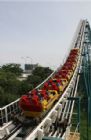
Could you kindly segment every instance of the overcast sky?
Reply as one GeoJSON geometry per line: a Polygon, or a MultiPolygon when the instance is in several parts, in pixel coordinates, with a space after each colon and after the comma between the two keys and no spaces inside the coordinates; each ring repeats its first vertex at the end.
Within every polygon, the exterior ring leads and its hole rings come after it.
{"type": "Polygon", "coordinates": [[[81,19],[88,19],[88,20],[91,25],[91,2],[66,2],[59,1],[55,2],[55,1],[46,2],[38,1],[38,0],[34,2],[30,1],[31,2],[0,2],[0,64],[4,63],[13,62],[20,63],[24,63],[26,58],[27,63],[29,62],[34,63],[38,63],[44,66],[52,66],[53,68],[58,66],[62,61],[66,54],[68,49],[69,48],[75,31],[80,20],[81,19]]]}

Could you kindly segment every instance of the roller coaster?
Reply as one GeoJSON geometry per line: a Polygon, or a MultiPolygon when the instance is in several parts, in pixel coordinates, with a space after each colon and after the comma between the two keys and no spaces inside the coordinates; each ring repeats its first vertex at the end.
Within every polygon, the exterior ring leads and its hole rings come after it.
{"type": "Polygon", "coordinates": [[[89,86],[90,78],[90,66],[88,65],[90,62],[90,48],[91,44],[90,40],[91,36],[90,26],[87,20],[81,20],[79,23],[70,47],[64,60],[62,64],[46,79],[39,85],[36,88],[24,95],[19,99],[7,105],[2,108],[0,108],[0,139],[5,140],[24,140],[22,139],[29,140],[45,140],[49,139],[64,140],[79,140],[80,138],[79,128],[80,124],[80,120],[79,111],[78,114],[78,122],[74,133],[71,138],[72,118],[74,106],[76,101],[80,102],[80,99],[77,90],[80,77],[82,71],[84,71],[84,78],[87,89],[88,101],[88,110],[89,125],[91,122],[91,112],[89,106],[91,105],[91,101],[90,84],[89,86]],[[86,72],[85,66],[88,67],[88,71],[86,72]],[[88,79],[86,77],[87,75],[88,79]]]}

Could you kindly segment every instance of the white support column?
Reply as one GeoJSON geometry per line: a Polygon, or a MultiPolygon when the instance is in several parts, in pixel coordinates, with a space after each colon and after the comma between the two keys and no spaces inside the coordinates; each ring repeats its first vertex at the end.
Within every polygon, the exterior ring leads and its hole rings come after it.
{"type": "Polygon", "coordinates": [[[57,112],[58,120],[60,118],[62,111],[62,104],[59,104],[58,109],[58,114],[57,112]]]}
{"type": "Polygon", "coordinates": [[[6,130],[6,134],[9,135],[10,133],[9,129],[8,128],[4,129],[6,130]]]}
{"type": "Polygon", "coordinates": [[[5,109],[5,114],[6,124],[8,121],[8,117],[7,110],[7,106],[5,109]]]}
{"type": "Polygon", "coordinates": [[[63,114],[62,115],[62,121],[64,119],[66,112],[67,107],[68,105],[68,101],[66,101],[66,103],[63,114]]]}
{"type": "MultiPolygon", "coordinates": [[[[40,128],[37,132],[37,136],[38,140],[42,140],[43,136],[44,136],[42,128],[41,130],[40,128]]],[[[30,140],[31,140],[31,139],[30,138],[30,140]]]]}
{"type": "Polygon", "coordinates": [[[55,109],[52,113],[51,117],[52,121],[52,123],[55,123],[55,121],[57,117],[57,111],[55,109]]]}
{"type": "Polygon", "coordinates": [[[43,128],[44,134],[46,133],[47,134],[49,132],[51,124],[52,124],[52,120],[49,118],[48,117],[44,124],[43,128]]]}

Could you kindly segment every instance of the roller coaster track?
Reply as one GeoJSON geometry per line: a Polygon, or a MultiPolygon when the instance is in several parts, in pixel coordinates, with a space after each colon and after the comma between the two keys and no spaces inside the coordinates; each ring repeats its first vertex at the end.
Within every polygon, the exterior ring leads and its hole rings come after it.
{"type": "MultiPolygon", "coordinates": [[[[62,120],[65,118],[69,118],[69,123],[71,123],[71,120],[73,112],[75,101],[71,101],[67,99],[70,97],[76,97],[77,95],[77,89],[80,76],[79,74],[81,70],[82,66],[83,56],[82,54],[85,46],[84,43],[85,41],[86,43],[87,36],[86,36],[90,29],[90,27],[87,20],[81,20],[78,26],[70,48],[67,53],[68,53],[65,58],[62,65],[64,64],[66,60],[69,55],[70,50],[73,48],[78,48],[80,49],[80,53],[78,59],[77,65],[73,75],[69,83],[61,97],[60,97],[58,101],[46,115],[42,119],[38,125],[34,126],[35,127],[30,126],[27,128],[24,126],[20,124],[16,125],[12,120],[11,117],[11,113],[15,111],[18,115],[20,111],[20,110],[18,106],[19,99],[2,108],[0,108],[0,122],[2,126],[0,128],[0,139],[6,140],[5,139],[11,140],[15,139],[16,140],[23,140],[21,139],[29,140],[33,140],[36,138],[39,140],[43,140],[41,139],[45,136],[58,137],[58,138],[62,137],[63,139],[68,140],[69,135],[70,131],[70,124],[67,128],[67,133],[65,132],[61,137],[61,131],[60,133],[57,129],[51,129],[51,125],[52,127],[53,128],[53,124],[54,124],[56,120],[62,120]],[[26,131],[24,135],[22,135],[22,132],[25,131],[26,128],[26,131]]],[[[60,65],[57,70],[52,73],[45,81],[36,87],[37,90],[41,85],[42,85],[51,77],[62,67],[60,65]]]]}

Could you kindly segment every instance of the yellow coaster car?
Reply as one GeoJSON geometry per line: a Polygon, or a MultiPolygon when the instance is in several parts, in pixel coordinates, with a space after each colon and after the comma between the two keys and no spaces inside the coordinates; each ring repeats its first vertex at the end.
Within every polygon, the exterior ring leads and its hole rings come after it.
{"type": "Polygon", "coordinates": [[[60,79],[62,78],[56,79],[57,78],[53,79],[53,82],[56,83],[57,87],[58,85],[59,91],[59,92],[63,92],[68,83],[67,79],[60,79]]]}
{"type": "Polygon", "coordinates": [[[26,117],[41,117],[41,115],[42,115],[47,112],[46,111],[48,111],[53,105],[58,100],[59,96],[58,92],[54,90],[48,90],[48,91],[45,91],[45,90],[40,90],[38,92],[37,95],[33,95],[35,100],[35,97],[36,97],[36,99],[38,98],[36,96],[38,95],[39,96],[38,94],[40,94],[39,100],[36,100],[37,102],[35,103],[34,100],[31,99],[31,101],[29,97],[27,97],[27,95],[26,95],[22,97],[22,100],[20,101],[20,105],[22,109],[24,114],[26,117]],[[25,101],[24,101],[25,98],[25,101]],[[22,101],[23,100],[23,102],[22,101]],[[47,95],[47,96],[46,95],[47,95]]]}

